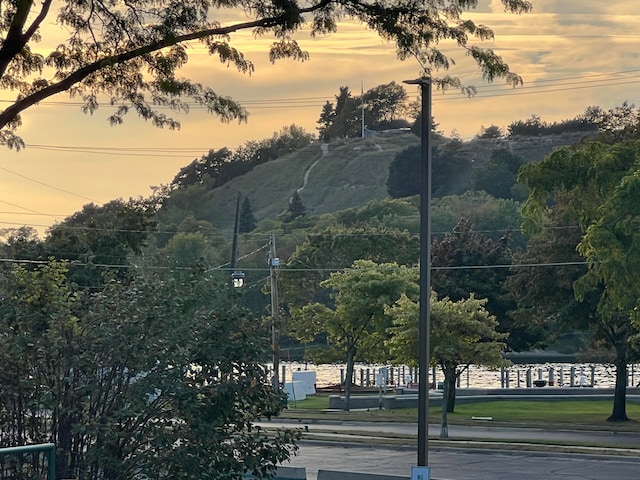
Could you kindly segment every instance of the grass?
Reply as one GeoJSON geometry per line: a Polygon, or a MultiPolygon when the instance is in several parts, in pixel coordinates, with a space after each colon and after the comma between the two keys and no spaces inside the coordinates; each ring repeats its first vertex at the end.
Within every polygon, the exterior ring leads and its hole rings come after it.
{"type": "MultiPolygon", "coordinates": [[[[507,426],[511,424],[549,428],[604,429],[612,431],[625,431],[640,432],[640,422],[632,419],[640,419],[640,404],[627,402],[627,415],[633,420],[626,422],[606,422],[612,410],[613,400],[587,399],[569,400],[498,400],[456,405],[454,413],[448,413],[448,423],[453,424],[478,424],[472,417],[491,417],[492,423],[507,426]]],[[[389,409],[372,409],[364,411],[328,411],[329,401],[327,395],[313,395],[302,401],[290,402],[288,409],[279,416],[282,418],[351,421],[417,422],[417,408],[389,409]]],[[[441,407],[433,406],[428,411],[432,422],[439,423],[441,415],[441,407]]]]}

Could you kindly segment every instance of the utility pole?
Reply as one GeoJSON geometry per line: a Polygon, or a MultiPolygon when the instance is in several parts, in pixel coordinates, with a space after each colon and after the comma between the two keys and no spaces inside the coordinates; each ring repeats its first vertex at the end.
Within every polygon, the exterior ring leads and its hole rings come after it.
{"type": "Polygon", "coordinates": [[[279,362],[280,358],[278,325],[279,315],[278,284],[277,286],[277,268],[279,265],[279,258],[276,257],[275,234],[271,234],[269,243],[270,247],[269,256],[270,280],[271,305],[272,329],[273,368],[272,386],[276,390],[280,389],[279,372],[279,362]]]}

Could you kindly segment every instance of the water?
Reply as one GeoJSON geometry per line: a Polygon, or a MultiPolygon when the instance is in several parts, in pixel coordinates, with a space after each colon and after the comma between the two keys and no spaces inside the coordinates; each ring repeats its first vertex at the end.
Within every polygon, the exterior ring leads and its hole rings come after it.
{"type": "MultiPolygon", "coordinates": [[[[509,388],[526,387],[527,381],[544,380],[548,382],[552,379],[555,386],[567,386],[574,385],[592,386],[596,388],[613,388],[615,384],[615,368],[612,364],[570,363],[545,363],[541,364],[520,364],[510,367],[503,372],[499,370],[492,370],[480,366],[472,365],[460,376],[459,388],[498,388],[507,387],[507,376],[509,388]]],[[[318,365],[295,362],[280,362],[285,374],[280,380],[292,381],[292,371],[316,371],[316,387],[325,387],[342,383],[346,370],[346,364],[322,364],[318,365]]],[[[412,378],[416,378],[415,372],[406,367],[394,367],[383,365],[355,364],[355,383],[359,385],[364,384],[375,385],[376,373],[386,367],[389,374],[389,385],[405,385],[406,374],[413,373],[412,378]]],[[[640,365],[633,364],[628,367],[628,386],[637,386],[640,382],[640,365]]],[[[442,381],[442,372],[436,369],[436,382],[442,381]]]]}

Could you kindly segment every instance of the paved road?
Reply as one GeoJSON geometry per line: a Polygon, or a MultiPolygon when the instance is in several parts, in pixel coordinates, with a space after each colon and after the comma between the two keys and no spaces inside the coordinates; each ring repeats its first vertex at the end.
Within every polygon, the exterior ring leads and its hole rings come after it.
{"type": "MultiPolygon", "coordinates": [[[[511,452],[483,450],[462,450],[447,448],[436,448],[429,451],[429,462],[432,480],[561,480],[640,480],[640,459],[625,457],[572,455],[562,454],[546,454],[527,452],[511,452]]],[[[298,455],[291,460],[290,466],[305,467],[308,480],[316,480],[318,469],[346,472],[381,473],[410,477],[411,466],[416,464],[416,452],[412,448],[373,447],[351,444],[347,446],[334,443],[320,444],[302,442],[298,455]]]]}
{"type": "MultiPolygon", "coordinates": [[[[502,450],[499,445],[489,448],[477,449],[444,447],[430,439],[439,435],[439,425],[430,425],[429,463],[433,480],[530,480],[551,479],[574,480],[640,480],[640,456],[601,455],[606,449],[609,453],[618,449],[640,448],[640,435],[629,433],[592,432],[494,427],[489,423],[477,426],[449,426],[449,439],[457,438],[514,442],[543,441],[550,443],[583,445],[596,444],[607,448],[594,449],[590,455],[579,455],[571,453],[502,450]]],[[[348,432],[357,432],[366,437],[390,433],[411,437],[417,435],[417,424],[344,422],[326,423],[287,421],[277,420],[260,424],[275,427],[307,427],[314,438],[325,439],[318,441],[303,441],[298,454],[289,465],[307,468],[307,480],[316,480],[318,469],[329,470],[392,474],[409,477],[411,468],[418,461],[415,447],[387,446],[338,442],[344,441],[348,432]]]]}

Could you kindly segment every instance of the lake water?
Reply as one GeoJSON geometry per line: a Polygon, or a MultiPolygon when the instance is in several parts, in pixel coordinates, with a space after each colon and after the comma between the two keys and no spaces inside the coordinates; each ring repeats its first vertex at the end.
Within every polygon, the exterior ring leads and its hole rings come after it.
{"type": "MultiPolygon", "coordinates": [[[[459,388],[497,388],[506,387],[511,388],[524,387],[536,380],[552,380],[554,385],[559,386],[581,385],[599,388],[613,388],[615,384],[615,367],[611,364],[603,364],[546,363],[542,364],[518,364],[502,371],[473,365],[460,376],[459,388]]],[[[318,365],[293,362],[281,362],[280,381],[291,382],[293,371],[316,371],[317,387],[324,387],[341,383],[344,379],[346,366],[342,364],[324,364],[318,365]],[[284,368],[284,377],[281,375],[284,368]]],[[[409,372],[415,380],[415,373],[407,367],[395,367],[380,365],[357,364],[355,367],[354,380],[356,384],[374,385],[376,377],[380,370],[386,368],[389,385],[405,385],[409,372]]],[[[637,386],[640,382],[640,365],[634,364],[628,367],[628,386],[637,386]]],[[[439,368],[436,372],[436,382],[442,381],[442,374],[439,368]]]]}

